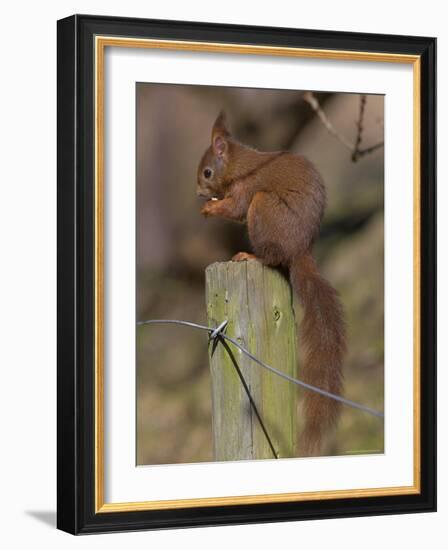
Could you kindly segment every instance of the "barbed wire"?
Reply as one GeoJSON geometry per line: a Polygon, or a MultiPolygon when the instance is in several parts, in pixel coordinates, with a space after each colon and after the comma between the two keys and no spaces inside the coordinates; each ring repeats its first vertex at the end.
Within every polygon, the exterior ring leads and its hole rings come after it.
{"type": "Polygon", "coordinates": [[[205,331],[209,333],[209,342],[213,342],[215,348],[220,339],[230,342],[257,364],[263,368],[284,379],[301,387],[342,403],[350,407],[360,410],[378,418],[384,419],[384,413],[377,411],[366,406],[332,393],[302,381],[287,374],[263,362],[233,338],[224,333],[228,323],[227,319],[216,327],[211,327],[187,321],[154,319],[137,322],[137,326],[153,324],[177,324],[205,331]]]}
{"type": "MultiPolygon", "coordinates": [[[[213,343],[216,344],[220,341],[225,349],[234,367],[246,393],[250,403],[258,420],[264,435],[273,455],[275,459],[278,459],[279,457],[278,453],[275,448],[272,440],[264,423],[260,413],[250,392],[249,386],[245,379],[243,374],[234,355],[227,342],[218,334],[214,338],[213,343]]],[[[212,349],[212,356],[214,352],[212,349]]]]}

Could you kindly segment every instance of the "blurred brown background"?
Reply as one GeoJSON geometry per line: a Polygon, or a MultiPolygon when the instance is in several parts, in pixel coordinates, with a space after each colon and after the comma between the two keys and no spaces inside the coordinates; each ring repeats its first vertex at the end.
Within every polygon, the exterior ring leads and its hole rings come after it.
{"type": "MultiPolygon", "coordinates": [[[[384,152],[383,147],[353,163],[349,150],[324,127],[300,91],[293,91],[150,84],[140,83],[137,89],[137,320],[161,318],[187,320],[206,324],[204,293],[204,268],[211,263],[230,259],[235,252],[249,249],[245,227],[216,219],[203,219],[199,213],[201,202],[195,195],[197,165],[210,140],[211,127],[219,111],[225,109],[233,133],[239,140],[262,150],[288,149],[307,156],[316,164],[327,184],[328,202],[320,237],[314,249],[321,271],[339,291],[345,309],[348,328],[348,355],[345,373],[346,397],[382,411],[384,389],[383,356],[384,341],[383,326],[383,248],[384,226],[383,220],[384,152]]],[[[137,328],[137,464],[157,464],[212,461],[211,404],[206,334],[182,326],[152,326],[137,328]]],[[[326,453],[330,455],[383,452],[383,425],[381,420],[345,406],[338,427],[328,443],[326,453]]],[[[355,141],[360,99],[357,94],[315,93],[334,128],[351,141],[355,141]]],[[[384,97],[367,95],[362,145],[367,147],[383,140],[384,97]]]]}

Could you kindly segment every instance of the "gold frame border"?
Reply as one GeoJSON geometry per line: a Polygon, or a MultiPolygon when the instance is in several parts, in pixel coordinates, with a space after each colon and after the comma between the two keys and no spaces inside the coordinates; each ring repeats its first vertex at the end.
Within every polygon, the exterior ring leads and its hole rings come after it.
{"type": "Polygon", "coordinates": [[[95,276],[95,353],[94,361],[95,377],[95,513],[120,512],[266,503],[291,502],[400,495],[419,494],[421,489],[421,466],[420,447],[421,437],[420,414],[420,310],[420,249],[421,245],[420,192],[421,145],[420,140],[421,109],[420,93],[421,85],[420,56],[382,53],[262,46],[238,44],[96,36],[94,45],[95,61],[95,276]],[[413,287],[414,305],[414,407],[413,430],[414,482],[412,486],[272,494],[136,502],[108,503],[104,501],[104,268],[104,61],[105,47],[146,48],[168,50],[279,56],[341,60],[413,64],[413,165],[414,205],[413,218],[414,256],[413,267],[414,283],[413,287]]]}

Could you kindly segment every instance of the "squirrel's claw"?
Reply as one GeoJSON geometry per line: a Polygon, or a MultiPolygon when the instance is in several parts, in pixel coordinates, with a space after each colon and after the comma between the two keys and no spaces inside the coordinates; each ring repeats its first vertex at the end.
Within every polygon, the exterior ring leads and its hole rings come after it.
{"type": "Polygon", "coordinates": [[[257,259],[255,255],[253,254],[248,253],[244,252],[239,252],[232,257],[232,261],[236,261],[236,262],[240,261],[255,260],[257,259]]]}

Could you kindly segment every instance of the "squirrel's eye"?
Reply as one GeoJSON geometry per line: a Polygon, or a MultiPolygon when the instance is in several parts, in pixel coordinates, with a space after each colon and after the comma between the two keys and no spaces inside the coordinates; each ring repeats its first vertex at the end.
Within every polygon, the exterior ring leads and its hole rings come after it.
{"type": "Polygon", "coordinates": [[[205,170],[204,168],[203,174],[206,179],[208,179],[210,178],[212,174],[212,170],[210,168],[206,168],[205,170]]]}

